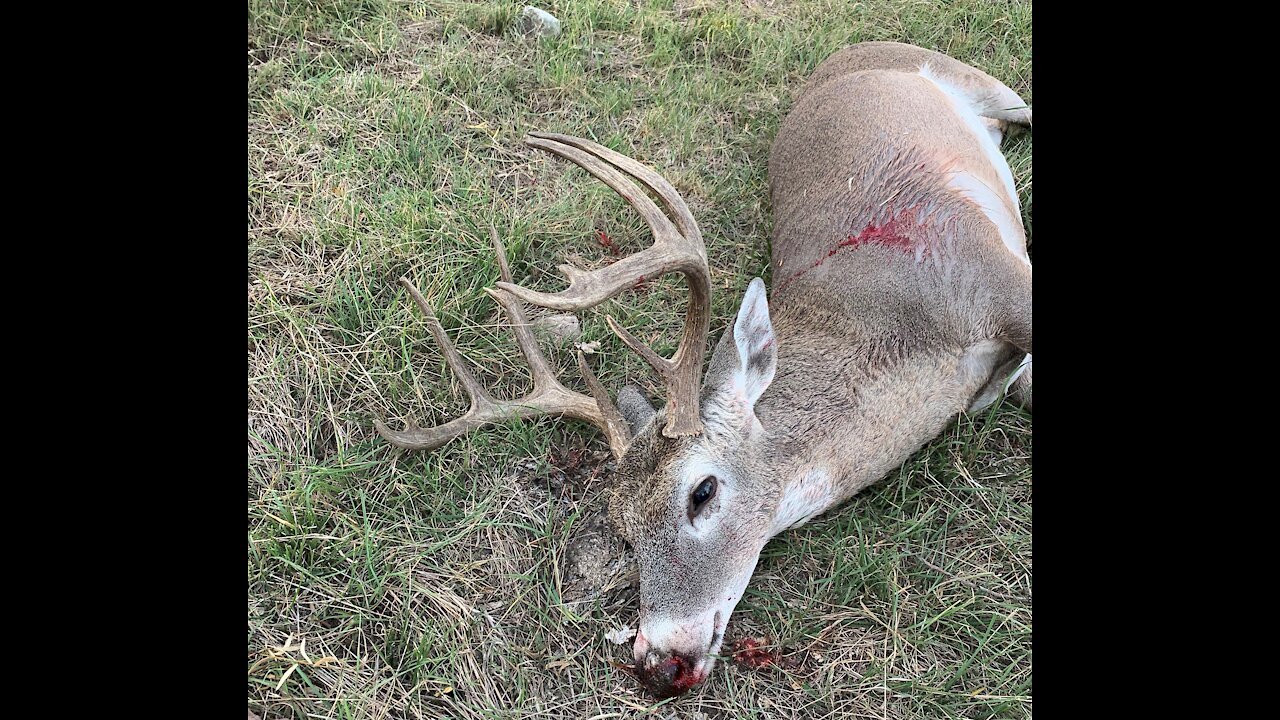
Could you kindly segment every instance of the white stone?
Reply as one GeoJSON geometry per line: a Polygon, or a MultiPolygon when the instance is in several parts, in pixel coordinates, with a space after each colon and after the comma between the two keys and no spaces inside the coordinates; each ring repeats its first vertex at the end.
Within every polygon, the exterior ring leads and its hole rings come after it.
{"type": "Polygon", "coordinates": [[[522,13],[522,32],[534,34],[540,37],[557,37],[561,31],[561,25],[559,20],[549,13],[532,6],[526,6],[522,13]]]}

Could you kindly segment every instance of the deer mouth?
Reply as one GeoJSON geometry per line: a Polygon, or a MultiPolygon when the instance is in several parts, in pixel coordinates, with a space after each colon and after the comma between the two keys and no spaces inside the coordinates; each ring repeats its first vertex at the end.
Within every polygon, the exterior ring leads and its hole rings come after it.
{"type": "Polygon", "coordinates": [[[719,649],[723,638],[724,626],[722,622],[722,615],[718,610],[714,617],[714,629],[712,638],[703,656],[696,664],[694,670],[700,681],[709,675],[716,659],[714,655],[719,649]]]}
{"type": "Polygon", "coordinates": [[[713,619],[714,627],[713,636],[711,641],[707,648],[706,655],[709,656],[717,650],[723,638],[723,632],[724,628],[721,619],[721,612],[717,611],[713,619]]]}

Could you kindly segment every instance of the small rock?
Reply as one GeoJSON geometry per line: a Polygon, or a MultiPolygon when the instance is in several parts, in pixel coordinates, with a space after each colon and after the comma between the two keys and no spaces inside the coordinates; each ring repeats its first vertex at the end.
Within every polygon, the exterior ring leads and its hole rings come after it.
{"type": "Polygon", "coordinates": [[[561,25],[559,20],[549,13],[532,6],[526,6],[522,12],[521,31],[526,34],[533,34],[539,37],[550,38],[557,37],[561,31],[561,25]]]}
{"type": "Polygon", "coordinates": [[[536,333],[551,338],[558,344],[562,345],[575,340],[581,336],[581,330],[578,318],[572,314],[562,314],[539,317],[531,322],[536,333]]]}

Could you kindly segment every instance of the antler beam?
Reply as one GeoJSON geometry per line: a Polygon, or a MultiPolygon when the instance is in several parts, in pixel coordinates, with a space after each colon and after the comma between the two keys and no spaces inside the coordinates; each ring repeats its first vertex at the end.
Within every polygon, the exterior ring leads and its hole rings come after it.
{"type": "Polygon", "coordinates": [[[681,343],[670,360],[661,357],[609,317],[608,324],[624,343],[649,363],[667,386],[667,422],[662,432],[668,437],[695,435],[703,430],[697,403],[710,318],[710,278],[705,246],[691,212],[675,189],[662,176],[633,159],[585,139],[550,133],[532,133],[525,143],[568,159],[593,174],[625,199],[640,214],[652,231],[654,243],[650,248],[590,273],[566,264],[559,267],[571,284],[560,293],[543,293],[526,289],[505,280],[498,287],[532,304],[562,310],[575,311],[593,307],[633,287],[642,278],[653,279],[673,271],[684,274],[690,297],[681,343]],[[624,171],[657,195],[674,222],[641,189],[619,170],[624,171]]]}

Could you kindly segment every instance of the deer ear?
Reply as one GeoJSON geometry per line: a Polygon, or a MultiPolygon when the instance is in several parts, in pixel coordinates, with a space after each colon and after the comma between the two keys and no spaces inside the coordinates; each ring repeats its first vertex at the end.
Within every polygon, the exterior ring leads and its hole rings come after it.
{"type": "Polygon", "coordinates": [[[733,329],[739,364],[733,375],[735,389],[744,395],[748,407],[753,407],[772,381],[776,372],[777,350],[774,332],[771,322],[764,283],[760,278],[755,278],[750,284],[738,313],[733,329]]]}
{"type": "Polygon", "coordinates": [[[629,425],[633,436],[638,435],[640,431],[655,415],[655,410],[637,387],[633,385],[627,385],[618,394],[617,407],[629,425]]]}

